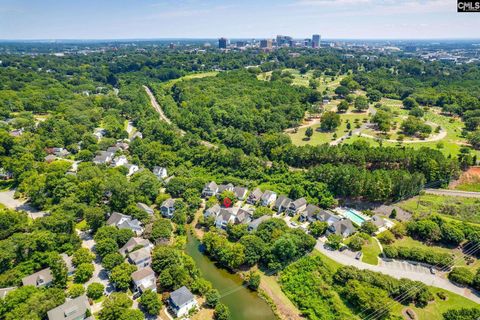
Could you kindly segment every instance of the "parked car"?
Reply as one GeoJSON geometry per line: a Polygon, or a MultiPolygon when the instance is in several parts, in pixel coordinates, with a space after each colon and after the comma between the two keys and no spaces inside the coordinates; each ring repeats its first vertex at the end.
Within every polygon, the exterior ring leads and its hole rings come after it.
{"type": "Polygon", "coordinates": [[[340,247],[339,251],[341,252],[345,251],[348,247],[349,246],[343,246],[341,247],[340,247]]]}
{"type": "Polygon", "coordinates": [[[296,227],[297,225],[297,223],[295,222],[291,222],[291,226],[296,227]]]}
{"type": "Polygon", "coordinates": [[[434,275],[436,274],[436,271],[434,267],[432,265],[430,268],[430,273],[434,275]]]}
{"type": "Polygon", "coordinates": [[[355,259],[360,260],[363,254],[361,253],[363,252],[358,252],[355,257],[355,259]]]}

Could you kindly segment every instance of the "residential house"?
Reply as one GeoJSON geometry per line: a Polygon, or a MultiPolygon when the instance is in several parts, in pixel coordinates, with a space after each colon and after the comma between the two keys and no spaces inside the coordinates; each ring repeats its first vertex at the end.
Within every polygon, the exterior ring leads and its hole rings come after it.
{"type": "Polygon", "coordinates": [[[286,211],[289,208],[290,204],[292,201],[291,199],[284,195],[282,195],[278,197],[274,204],[274,209],[278,211],[276,212],[279,213],[286,211]]]}
{"type": "Polygon", "coordinates": [[[322,210],[319,207],[311,204],[308,204],[306,208],[301,214],[298,221],[305,222],[305,221],[312,222],[317,220],[318,213],[322,210]]]}
{"type": "Polygon", "coordinates": [[[198,304],[193,294],[184,286],[174,291],[170,294],[169,303],[171,309],[176,317],[182,317],[188,314],[190,310],[198,306],[198,304]]]}
{"type": "Polygon", "coordinates": [[[233,192],[234,191],[234,187],[233,184],[230,183],[226,185],[220,185],[219,184],[217,193],[220,194],[224,192],[225,191],[229,191],[233,192]]]}
{"type": "Polygon", "coordinates": [[[241,208],[240,208],[237,213],[235,217],[234,223],[237,224],[247,224],[251,222],[252,218],[252,213],[248,211],[241,208]]]}
{"type": "Polygon", "coordinates": [[[290,203],[289,208],[288,206],[287,213],[292,216],[293,216],[300,213],[304,210],[306,209],[307,203],[306,199],[302,197],[290,203]]]}
{"type": "Polygon", "coordinates": [[[127,168],[127,172],[126,176],[128,177],[132,176],[132,175],[140,170],[138,166],[134,164],[126,164],[123,166],[127,168]]]}
{"type": "Polygon", "coordinates": [[[341,218],[327,211],[323,210],[321,210],[321,211],[317,213],[317,220],[319,221],[326,222],[329,226],[340,220],[341,220],[341,218]]]}
{"type": "Polygon", "coordinates": [[[329,226],[326,233],[327,235],[331,234],[335,234],[340,235],[345,238],[356,232],[356,228],[353,226],[352,222],[348,219],[343,219],[336,222],[329,226]]]}
{"type": "Polygon", "coordinates": [[[100,151],[95,157],[93,160],[93,163],[97,165],[109,164],[113,159],[113,153],[105,151],[100,151]]]}
{"type": "Polygon", "coordinates": [[[140,132],[138,131],[134,133],[130,139],[130,141],[132,141],[137,138],[141,139],[143,138],[143,134],[140,132]]]}
{"type": "Polygon", "coordinates": [[[137,237],[131,237],[126,244],[119,249],[120,254],[124,256],[138,248],[146,248],[151,251],[153,248],[153,244],[148,240],[143,238],[137,237]]]}
{"type": "Polygon", "coordinates": [[[225,229],[229,223],[234,223],[235,221],[235,215],[232,211],[232,210],[222,208],[216,218],[215,223],[216,227],[220,229],[220,228],[225,229]]]}
{"type": "Polygon", "coordinates": [[[234,187],[233,191],[235,195],[238,200],[244,200],[248,191],[248,189],[244,187],[234,187]]]}
{"type": "Polygon", "coordinates": [[[106,130],[102,128],[95,128],[94,131],[93,135],[99,140],[103,138],[106,133],[106,130]]]}
{"type": "Polygon", "coordinates": [[[386,222],[385,221],[382,217],[378,215],[374,215],[370,221],[379,229],[385,226],[386,222]]]}
{"type": "Polygon", "coordinates": [[[216,204],[215,205],[209,208],[204,211],[204,217],[207,218],[211,216],[216,218],[220,212],[221,208],[220,205],[216,204]]]}
{"type": "Polygon", "coordinates": [[[67,274],[68,276],[72,276],[74,273],[76,269],[74,265],[73,266],[72,258],[66,254],[64,253],[62,253],[61,256],[63,261],[64,261],[67,268],[67,274]]]}
{"type": "Polygon", "coordinates": [[[28,276],[22,278],[22,282],[23,286],[34,285],[32,286],[41,287],[45,287],[50,285],[53,281],[53,276],[50,268],[46,268],[28,276]]]}
{"type": "Polygon", "coordinates": [[[218,185],[213,181],[211,182],[206,184],[203,189],[202,192],[202,196],[206,198],[213,196],[215,196],[218,192],[218,185]]]}
{"type": "Polygon", "coordinates": [[[118,156],[113,159],[111,166],[114,167],[124,166],[124,165],[128,164],[128,160],[126,156],[124,155],[120,155],[122,156],[118,156]]]}
{"type": "Polygon", "coordinates": [[[112,155],[115,155],[117,151],[121,151],[121,148],[115,145],[116,146],[112,146],[108,147],[106,151],[112,153],[112,155]]]}
{"type": "Polygon", "coordinates": [[[166,217],[167,218],[172,218],[175,210],[175,200],[171,198],[170,198],[162,202],[160,209],[162,216],[166,217]]]}
{"type": "Polygon", "coordinates": [[[148,266],[136,271],[132,273],[131,277],[134,285],[134,293],[142,293],[147,290],[151,290],[155,292],[157,291],[156,278],[154,271],[148,266]]]}
{"type": "Polygon", "coordinates": [[[139,202],[136,204],[137,208],[138,208],[142,210],[148,214],[148,215],[152,215],[154,214],[154,210],[147,205],[143,203],[139,202]]]}
{"type": "Polygon", "coordinates": [[[56,160],[56,156],[51,154],[49,155],[48,155],[44,158],[45,162],[50,163],[56,160]]]}
{"type": "Polygon", "coordinates": [[[153,169],[153,173],[158,179],[162,179],[162,180],[168,177],[167,170],[166,168],[158,166],[155,166],[153,169]]]}
{"type": "Polygon", "coordinates": [[[259,225],[263,222],[271,218],[272,217],[268,215],[264,215],[250,222],[247,227],[248,231],[256,231],[259,225]]]}
{"type": "Polygon", "coordinates": [[[277,195],[275,192],[268,190],[266,191],[265,191],[261,197],[260,202],[261,205],[264,206],[269,206],[276,201],[277,197],[277,195]]]}
{"type": "Polygon", "coordinates": [[[48,320],[82,320],[86,319],[90,317],[91,313],[87,296],[83,295],[78,297],[71,300],[67,301],[63,304],[47,312],[48,320]]]}
{"type": "Polygon", "coordinates": [[[252,192],[251,192],[246,202],[249,204],[254,205],[256,205],[260,200],[263,194],[263,192],[258,188],[257,188],[252,192]]]}
{"type": "Polygon", "coordinates": [[[140,222],[136,219],[132,219],[132,217],[131,216],[122,214],[117,212],[113,212],[107,221],[107,225],[111,226],[115,226],[120,229],[129,229],[135,232],[135,234],[139,235],[143,233],[143,227],[142,227],[140,222]]]}
{"type": "Polygon", "coordinates": [[[61,147],[54,147],[53,150],[53,154],[58,157],[63,157],[61,158],[68,156],[70,153],[65,149],[61,147]]]}
{"type": "Polygon", "coordinates": [[[147,248],[143,247],[139,249],[129,253],[128,256],[128,262],[133,265],[138,266],[136,267],[141,268],[146,267],[150,265],[152,261],[151,256],[150,248],[147,248]]]}

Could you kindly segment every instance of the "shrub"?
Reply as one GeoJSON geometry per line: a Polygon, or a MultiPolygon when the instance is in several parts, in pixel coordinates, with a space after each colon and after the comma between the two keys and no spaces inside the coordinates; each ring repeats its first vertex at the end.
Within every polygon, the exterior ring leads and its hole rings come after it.
{"type": "Polygon", "coordinates": [[[389,230],[385,230],[384,232],[380,233],[377,237],[377,238],[382,244],[386,244],[387,245],[391,244],[395,241],[395,237],[393,233],[389,230]]]}
{"type": "Polygon", "coordinates": [[[474,278],[474,274],[468,269],[464,267],[455,267],[448,275],[449,280],[450,280],[461,285],[471,285],[473,282],[474,278]]]}
{"type": "Polygon", "coordinates": [[[401,247],[384,246],[383,250],[385,255],[390,258],[395,258],[404,259],[408,260],[421,262],[441,267],[446,267],[450,266],[453,261],[452,255],[448,253],[438,253],[428,249],[419,248],[401,247]]]}
{"type": "Polygon", "coordinates": [[[68,290],[68,297],[73,298],[79,297],[85,293],[85,290],[82,284],[73,284],[68,290]]]}
{"type": "Polygon", "coordinates": [[[104,291],[104,285],[100,283],[94,282],[87,286],[87,294],[86,292],[87,297],[88,297],[94,300],[98,299],[103,295],[104,291]]]}

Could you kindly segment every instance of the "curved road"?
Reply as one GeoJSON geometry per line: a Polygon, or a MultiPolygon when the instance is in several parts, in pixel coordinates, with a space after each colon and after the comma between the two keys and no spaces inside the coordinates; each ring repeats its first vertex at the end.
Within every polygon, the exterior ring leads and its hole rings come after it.
{"type": "Polygon", "coordinates": [[[445,189],[435,189],[428,188],[424,189],[425,193],[437,195],[452,196],[463,197],[476,198],[480,198],[480,192],[468,191],[455,190],[445,189]]]}
{"type": "Polygon", "coordinates": [[[440,276],[424,272],[406,270],[403,268],[395,267],[394,263],[387,266],[376,266],[367,264],[338,251],[333,251],[325,247],[325,245],[322,241],[318,240],[315,248],[323,254],[341,264],[346,265],[350,265],[362,270],[365,269],[374,271],[391,276],[398,279],[405,278],[412,280],[419,281],[427,285],[444,289],[462,296],[477,303],[480,303],[480,297],[469,289],[464,287],[457,286],[448,280],[440,277],[440,276]]]}
{"type": "MultiPolygon", "coordinates": [[[[147,86],[143,85],[143,87],[150,99],[150,102],[153,108],[156,110],[160,117],[160,119],[168,123],[168,124],[172,124],[172,122],[164,113],[162,109],[151,90],[147,86]]],[[[205,146],[209,148],[217,148],[219,147],[207,141],[202,140],[200,143],[205,146]]],[[[180,135],[183,136],[187,133],[183,129],[179,129],[180,135]]]]}

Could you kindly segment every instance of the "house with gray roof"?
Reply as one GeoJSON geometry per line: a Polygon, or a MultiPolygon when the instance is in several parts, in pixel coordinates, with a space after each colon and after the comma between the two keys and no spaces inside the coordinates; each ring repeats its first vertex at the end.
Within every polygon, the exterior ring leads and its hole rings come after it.
{"type": "Polygon", "coordinates": [[[95,157],[93,160],[93,163],[97,165],[108,164],[113,160],[114,153],[109,152],[105,151],[100,151],[95,157]]]}
{"type": "Polygon", "coordinates": [[[251,222],[252,218],[252,212],[250,212],[241,208],[240,208],[236,214],[234,223],[237,224],[246,224],[251,222]]]}
{"type": "Polygon", "coordinates": [[[158,179],[162,180],[168,177],[167,170],[165,167],[155,166],[153,169],[153,173],[158,179]]]}
{"type": "Polygon", "coordinates": [[[328,211],[324,210],[319,210],[321,211],[317,213],[317,220],[320,221],[325,222],[329,225],[331,225],[336,222],[342,219],[342,218],[328,211]]]}
{"type": "Polygon", "coordinates": [[[235,215],[232,211],[231,208],[225,209],[227,208],[222,208],[219,213],[216,219],[215,218],[215,223],[216,227],[220,229],[220,228],[225,229],[229,223],[234,223],[235,221],[235,215]]]}
{"type": "Polygon", "coordinates": [[[206,184],[203,189],[202,192],[202,196],[206,198],[213,196],[215,196],[218,192],[218,186],[214,181],[210,181],[212,182],[206,184]]]}
{"type": "Polygon", "coordinates": [[[9,287],[7,288],[0,288],[0,299],[4,299],[7,294],[12,291],[18,288],[16,287],[9,287]]]}
{"type": "Polygon", "coordinates": [[[136,271],[132,273],[131,277],[134,285],[134,293],[142,293],[147,290],[151,290],[155,292],[157,291],[156,278],[154,271],[148,266],[136,271]]]}
{"type": "Polygon", "coordinates": [[[234,187],[233,191],[235,195],[238,200],[244,200],[248,191],[248,189],[244,187],[234,187]]]}
{"type": "Polygon", "coordinates": [[[166,217],[167,218],[172,218],[175,211],[175,200],[171,198],[170,198],[162,202],[160,209],[162,216],[166,217]]]}
{"type": "Polygon", "coordinates": [[[263,222],[272,218],[268,215],[264,215],[250,222],[247,227],[248,231],[256,231],[259,225],[263,222]]]}
{"type": "Polygon", "coordinates": [[[274,204],[274,209],[279,213],[286,211],[289,207],[292,200],[286,196],[284,195],[282,195],[278,197],[274,204]]]}
{"type": "Polygon", "coordinates": [[[194,296],[187,287],[184,286],[174,291],[170,294],[169,303],[170,308],[176,317],[182,317],[188,314],[190,310],[198,306],[198,304],[194,296]]]}
{"type": "Polygon", "coordinates": [[[277,195],[275,192],[268,190],[266,191],[265,191],[261,197],[260,201],[260,205],[265,206],[269,206],[276,201],[277,197],[277,195]]]}
{"type": "Polygon", "coordinates": [[[343,219],[334,223],[328,227],[326,234],[327,236],[330,234],[336,234],[341,236],[345,238],[356,232],[356,228],[353,226],[352,222],[348,219],[343,219]]]}
{"type": "Polygon", "coordinates": [[[321,210],[319,207],[311,204],[308,204],[304,211],[300,214],[299,221],[302,222],[309,221],[307,222],[312,222],[317,220],[317,216],[318,214],[321,210]]]}
{"type": "Polygon", "coordinates": [[[216,204],[215,205],[209,208],[204,211],[204,216],[205,218],[212,217],[216,218],[220,212],[221,208],[220,205],[216,204]]]}
{"type": "Polygon", "coordinates": [[[218,186],[218,190],[217,193],[220,194],[225,191],[229,191],[233,192],[234,191],[234,187],[233,184],[229,183],[230,184],[223,185],[223,184],[218,186]]]}
{"type": "Polygon", "coordinates": [[[148,215],[152,215],[154,214],[154,210],[150,207],[144,203],[138,202],[136,205],[136,207],[142,210],[148,214],[148,215]]]}
{"type": "Polygon", "coordinates": [[[246,201],[248,204],[255,205],[259,202],[263,194],[263,192],[258,188],[257,188],[253,191],[252,191],[246,201]]]}
{"type": "Polygon", "coordinates": [[[23,286],[26,286],[31,285],[37,287],[46,287],[50,285],[53,281],[53,276],[50,268],[46,268],[39,271],[26,277],[22,278],[22,282],[23,286]]]}
{"type": "Polygon", "coordinates": [[[292,216],[293,216],[300,213],[304,210],[306,209],[307,203],[306,199],[302,197],[290,203],[289,208],[288,206],[287,213],[292,216]]]}
{"type": "Polygon", "coordinates": [[[69,276],[73,275],[76,269],[74,265],[73,266],[72,258],[65,253],[62,253],[61,256],[63,261],[64,261],[67,268],[67,275],[69,276]]]}
{"type": "Polygon", "coordinates": [[[128,262],[133,265],[138,266],[136,267],[141,268],[146,267],[150,265],[152,261],[151,257],[151,253],[149,248],[148,248],[143,247],[139,249],[129,253],[128,256],[128,262]]]}
{"type": "Polygon", "coordinates": [[[132,230],[135,234],[140,235],[142,234],[144,230],[139,220],[135,219],[131,219],[133,218],[131,216],[116,212],[113,212],[108,219],[106,224],[110,226],[115,226],[120,229],[128,229],[132,230]]]}
{"type": "Polygon", "coordinates": [[[126,244],[119,249],[119,253],[125,256],[136,249],[142,248],[146,248],[150,250],[150,252],[153,248],[153,245],[149,240],[138,237],[131,237],[126,244]]]}
{"type": "Polygon", "coordinates": [[[91,313],[87,297],[83,295],[76,298],[67,301],[63,304],[47,312],[48,320],[83,320],[88,318],[91,314],[91,313]]]}

